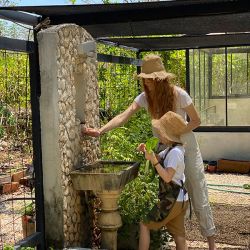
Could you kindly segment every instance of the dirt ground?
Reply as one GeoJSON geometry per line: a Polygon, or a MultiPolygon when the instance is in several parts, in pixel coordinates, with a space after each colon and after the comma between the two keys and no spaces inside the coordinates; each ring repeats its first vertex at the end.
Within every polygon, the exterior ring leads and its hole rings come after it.
{"type": "MultiPolygon", "coordinates": [[[[249,194],[234,193],[217,190],[208,189],[209,191],[209,198],[211,206],[213,212],[214,222],[217,230],[216,239],[218,249],[239,249],[250,250],[250,191],[239,187],[221,187],[212,186],[217,188],[239,192],[245,192],[249,194]]],[[[187,237],[189,249],[208,249],[206,241],[201,235],[195,214],[194,213],[192,219],[187,219],[186,226],[187,237]]],[[[233,174],[212,174],[206,173],[206,176],[208,184],[242,185],[250,182],[250,178],[249,175],[233,174]]],[[[174,249],[174,243],[171,243],[171,249],[174,249]]]]}
{"type": "MultiPolygon", "coordinates": [[[[212,209],[214,218],[214,222],[217,229],[216,242],[226,244],[233,246],[237,246],[241,249],[249,249],[250,245],[250,206],[234,206],[226,204],[212,204],[212,209]]],[[[201,235],[199,230],[199,226],[195,217],[195,215],[192,220],[188,220],[186,225],[187,233],[187,239],[192,242],[193,241],[201,242],[205,240],[201,235]]]]}

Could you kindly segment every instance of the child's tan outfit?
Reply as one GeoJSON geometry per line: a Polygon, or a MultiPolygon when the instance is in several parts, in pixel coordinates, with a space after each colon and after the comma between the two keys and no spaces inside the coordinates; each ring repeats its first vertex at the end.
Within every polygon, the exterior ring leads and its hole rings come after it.
{"type": "Polygon", "coordinates": [[[184,147],[180,145],[174,147],[165,149],[164,151],[159,154],[161,159],[160,163],[162,167],[166,168],[170,167],[174,169],[175,173],[171,182],[167,183],[159,176],[159,202],[151,210],[148,214],[144,223],[149,229],[159,229],[164,226],[166,226],[169,232],[173,234],[181,236],[185,236],[184,218],[188,203],[188,195],[186,190],[184,186],[185,179],[184,172],[185,167],[184,162],[184,147]]]}

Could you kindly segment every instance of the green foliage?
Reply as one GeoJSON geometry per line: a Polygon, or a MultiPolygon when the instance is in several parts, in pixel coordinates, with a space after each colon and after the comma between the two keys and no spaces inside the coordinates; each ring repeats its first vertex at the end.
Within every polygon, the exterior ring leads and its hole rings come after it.
{"type": "MultiPolygon", "coordinates": [[[[110,119],[121,112],[133,102],[134,98],[138,95],[139,91],[139,86],[137,81],[134,76],[137,67],[133,65],[117,64],[98,62],[98,78],[100,102],[100,107],[105,114],[103,118],[110,119]]],[[[122,49],[111,46],[106,46],[102,44],[98,44],[97,51],[101,54],[115,55],[124,56],[132,58],[135,58],[135,52],[122,49]]]]}
{"type": "Polygon", "coordinates": [[[112,159],[121,160],[139,160],[139,161],[143,160],[142,156],[136,150],[139,143],[140,142],[146,141],[148,137],[152,137],[151,124],[148,115],[144,112],[146,111],[142,111],[137,114],[126,124],[123,127],[115,129],[103,135],[101,139],[101,144],[102,158],[108,160],[114,160],[112,159]]]}
{"type": "Polygon", "coordinates": [[[8,6],[12,6],[16,4],[15,3],[14,1],[6,0],[0,0],[0,6],[4,7],[8,6]]]}
{"type": "Polygon", "coordinates": [[[22,215],[26,215],[33,216],[35,215],[35,205],[33,202],[29,204],[24,207],[21,211],[22,215]]]}
{"type": "Polygon", "coordinates": [[[21,107],[25,108],[29,102],[29,97],[30,93],[29,78],[28,55],[24,53],[16,53],[1,51],[0,49],[0,70],[1,74],[0,81],[0,100],[7,105],[17,108],[21,107]]]}
{"type": "Polygon", "coordinates": [[[0,139],[4,137],[5,136],[7,132],[7,128],[11,127],[9,126],[14,126],[16,122],[14,117],[13,115],[8,108],[4,107],[0,102],[0,139]]]}
{"type": "Polygon", "coordinates": [[[124,223],[137,223],[143,220],[153,206],[158,200],[157,194],[158,188],[158,181],[156,177],[153,182],[148,182],[147,177],[141,172],[136,179],[131,182],[127,184],[120,197],[119,202],[120,212],[124,223]]]}
{"type": "Polygon", "coordinates": [[[155,137],[153,137],[149,138],[146,142],[146,150],[150,153],[152,153],[155,148],[157,147],[159,140],[159,139],[155,137]]]}
{"type": "MultiPolygon", "coordinates": [[[[14,250],[14,246],[6,245],[3,247],[3,250],[14,250]]],[[[31,247],[21,247],[21,250],[35,250],[35,248],[31,247]]]]}
{"type": "MultiPolygon", "coordinates": [[[[158,138],[154,137],[150,138],[146,141],[146,150],[150,153],[152,153],[154,151],[158,144],[159,140],[158,138]]],[[[155,167],[154,169],[153,165],[151,169],[149,168],[151,164],[149,160],[146,160],[145,175],[149,175],[150,176],[149,179],[150,183],[154,178],[155,174],[155,167]]]]}

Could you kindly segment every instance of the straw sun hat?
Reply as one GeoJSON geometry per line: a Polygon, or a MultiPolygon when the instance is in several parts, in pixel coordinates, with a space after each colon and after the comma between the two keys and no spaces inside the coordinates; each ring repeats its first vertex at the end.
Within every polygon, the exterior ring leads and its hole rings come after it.
{"type": "Polygon", "coordinates": [[[163,80],[167,78],[174,78],[174,74],[166,72],[165,68],[161,59],[160,56],[151,54],[144,57],[143,62],[142,60],[141,73],[136,77],[141,78],[148,78],[152,79],[163,80]]]}
{"type": "Polygon", "coordinates": [[[173,142],[177,142],[181,143],[180,136],[187,125],[186,124],[183,118],[179,115],[171,111],[169,111],[163,115],[160,119],[153,119],[152,121],[152,125],[153,129],[157,134],[163,138],[173,142]]]}

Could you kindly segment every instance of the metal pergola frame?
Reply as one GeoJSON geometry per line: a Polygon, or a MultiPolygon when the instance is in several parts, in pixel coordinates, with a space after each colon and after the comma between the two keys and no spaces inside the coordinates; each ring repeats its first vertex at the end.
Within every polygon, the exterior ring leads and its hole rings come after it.
{"type": "MultiPolygon", "coordinates": [[[[29,60],[30,83],[31,99],[32,121],[32,132],[33,154],[33,161],[35,176],[35,190],[36,212],[36,232],[28,237],[20,241],[15,245],[15,249],[18,250],[26,246],[33,247],[37,247],[38,250],[42,250],[45,249],[44,226],[44,209],[43,186],[42,159],[41,150],[41,134],[40,115],[40,111],[39,100],[41,91],[40,88],[40,76],[38,54],[38,44],[36,40],[34,42],[30,41],[26,41],[17,39],[12,39],[4,37],[0,37],[0,49],[13,51],[20,52],[24,52],[28,54],[29,60]]],[[[36,38],[36,32],[35,35],[36,38]]]]}
{"type": "MultiPolygon", "coordinates": [[[[74,23],[83,27],[98,41],[110,45],[131,49],[137,52],[137,59],[118,59],[117,57],[104,55],[98,55],[98,60],[118,63],[131,63],[135,65],[140,65],[139,56],[141,52],[148,51],[186,50],[186,66],[187,70],[186,81],[187,92],[190,88],[189,75],[189,61],[187,57],[189,49],[213,48],[221,47],[228,48],[234,46],[243,46],[250,45],[250,5],[248,1],[242,0],[191,0],[187,1],[181,0],[176,1],[167,1],[140,3],[114,4],[82,5],[50,6],[31,6],[5,7],[0,10],[0,18],[1,18],[37,27],[47,18],[50,22],[50,26],[65,23],[74,23]]],[[[204,132],[250,132],[250,126],[201,126],[195,131],[204,132]]],[[[25,43],[18,46],[30,46],[30,44],[25,43]]],[[[0,39],[0,49],[2,43],[7,41],[0,39]]]]}
{"type": "MultiPolygon", "coordinates": [[[[99,42],[132,50],[136,52],[136,58],[129,58],[98,54],[98,61],[127,64],[140,65],[140,52],[149,51],[186,50],[186,89],[190,94],[189,59],[189,49],[214,48],[223,47],[227,49],[233,46],[239,46],[250,45],[250,3],[245,0],[185,0],[178,1],[167,1],[140,3],[116,4],[49,6],[33,6],[3,7],[0,11],[0,18],[14,22],[32,26],[34,30],[34,42],[0,37],[0,49],[4,49],[29,53],[30,64],[31,92],[33,135],[33,146],[36,156],[34,160],[36,175],[42,177],[36,183],[36,197],[39,197],[37,209],[38,220],[37,233],[20,242],[19,246],[38,246],[38,249],[45,249],[44,242],[44,213],[43,202],[41,140],[40,118],[39,113],[40,79],[38,53],[37,34],[44,21],[49,19],[49,25],[56,25],[64,23],[74,23],[83,27],[99,42]]],[[[194,131],[201,132],[250,132],[250,126],[201,126],[194,131]]]]}

